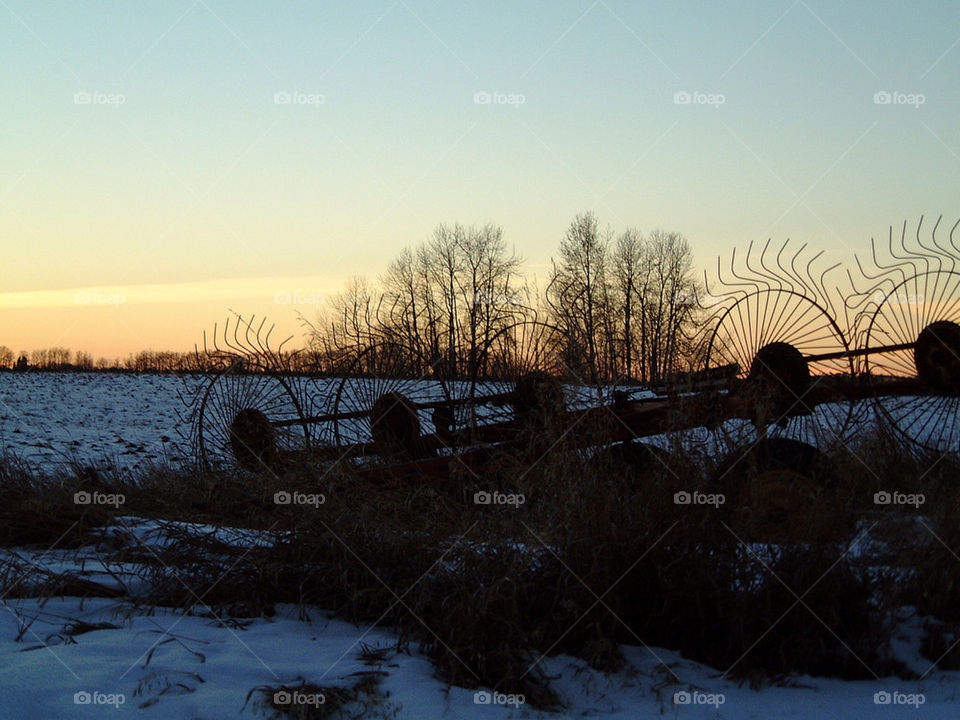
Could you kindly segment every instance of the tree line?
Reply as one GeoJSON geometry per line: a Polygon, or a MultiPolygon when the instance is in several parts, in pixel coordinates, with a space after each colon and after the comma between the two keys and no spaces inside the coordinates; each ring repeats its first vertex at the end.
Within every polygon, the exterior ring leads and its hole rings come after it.
{"type": "Polygon", "coordinates": [[[596,380],[616,378],[655,383],[673,372],[689,369],[699,361],[697,338],[702,319],[695,301],[699,291],[690,243],[679,233],[656,230],[647,235],[632,227],[617,234],[601,229],[595,214],[585,213],[575,216],[560,242],[558,256],[552,260],[548,281],[542,292],[522,272],[522,259],[507,248],[500,226],[439,225],[429,240],[400,252],[374,286],[359,276],[327,304],[309,336],[309,348],[332,367],[378,343],[393,342],[410,348],[432,365],[446,367],[449,374],[467,376],[482,362],[491,337],[516,322],[533,318],[557,325],[566,341],[565,360],[583,376],[596,380]]]}
{"type": "Polygon", "coordinates": [[[87,372],[198,372],[209,369],[209,363],[205,363],[203,357],[194,352],[156,351],[144,351],[129,354],[125,359],[100,357],[95,359],[91,353],[84,351],[74,351],[63,347],[55,347],[15,353],[7,346],[0,345],[0,370],[27,371],[87,372]]]}
{"type": "MultiPolygon", "coordinates": [[[[565,340],[564,361],[581,376],[596,380],[622,379],[656,383],[672,373],[699,365],[698,335],[703,319],[695,300],[700,290],[694,271],[692,251],[688,240],[679,233],[655,230],[647,235],[628,227],[617,234],[601,227],[594,213],[577,214],[562,237],[543,289],[523,273],[523,259],[508,247],[499,226],[439,225],[428,240],[399,252],[375,283],[358,276],[326,303],[308,326],[305,349],[275,354],[276,365],[290,371],[335,374],[369,348],[385,342],[404,347],[448,376],[471,377],[481,367],[492,338],[513,324],[533,318],[556,326],[565,340]]],[[[122,359],[93,358],[89,353],[57,347],[16,354],[0,345],[0,369],[147,372],[202,372],[231,363],[229,355],[202,352],[142,351],[122,359]]]]}

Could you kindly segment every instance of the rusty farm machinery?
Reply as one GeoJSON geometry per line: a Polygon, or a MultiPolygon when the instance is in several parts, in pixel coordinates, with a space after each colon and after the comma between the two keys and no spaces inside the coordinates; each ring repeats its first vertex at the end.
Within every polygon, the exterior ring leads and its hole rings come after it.
{"type": "Polygon", "coordinates": [[[960,255],[955,224],[949,228],[939,219],[927,229],[922,218],[912,233],[904,225],[843,273],[837,264],[822,269],[823,255],[768,242],[717,266],[715,277],[706,279],[706,295],[695,300],[704,317],[700,367],[645,385],[599,381],[570,351],[574,340],[555,326],[531,316],[497,331],[468,362],[449,361],[397,339],[380,338],[344,358],[334,373],[290,372],[282,349],[272,350],[266,324],[240,320],[222,327],[202,353],[216,365],[190,401],[196,458],[208,469],[232,463],[246,470],[277,470],[291,456],[324,465],[344,464],[371,478],[438,478],[461,472],[482,474],[493,458],[509,454],[532,462],[555,446],[579,452],[612,447],[649,447],[639,442],[684,433],[700,434],[730,458],[725,465],[747,459],[760,465],[765,479],[757,491],[769,497],[782,493],[791,504],[816,489],[823,451],[872,425],[920,456],[960,455],[960,255]],[[840,275],[844,285],[831,284],[832,275],[840,275]]]}

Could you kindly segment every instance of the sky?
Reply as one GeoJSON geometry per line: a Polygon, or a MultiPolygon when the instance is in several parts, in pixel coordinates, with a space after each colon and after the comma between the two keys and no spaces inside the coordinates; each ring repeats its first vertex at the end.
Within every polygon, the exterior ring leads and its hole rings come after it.
{"type": "Polygon", "coordinates": [[[153,3],[0,1],[0,343],[18,351],[60,345],[113,357],[149,348],[186,350],[231,313],[266,315],[286,334],[300,335],[299,313],[308,318],[354,274],[374,279],[403,247],[424,241],[438,223],[496,223],[534,277],[543,278],[568,224],[577,212],[592,211],[610,230],[665,228],[687,236],[702,267],[753,241],[793,239],[846,264],[891,226],[942,214],[956,220],[960,164],[960,3],[800,0],[762,2],[579,0],[488,2],[357,0],[349,3],[180,0],[153,3]]]}

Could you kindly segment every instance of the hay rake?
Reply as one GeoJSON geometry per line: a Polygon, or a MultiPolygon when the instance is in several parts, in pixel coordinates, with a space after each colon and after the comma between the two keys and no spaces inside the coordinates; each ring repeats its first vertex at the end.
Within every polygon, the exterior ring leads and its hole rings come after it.
{"type": "Polygon", "coordinates": [[[373,343],[325,372],[291,372],[293,354],[270,348],[271,328],[238,318],[201,351],[215,371],[190,401],[194,441],[199,460],[209,468],[231,461],[247,469],[278,468],[288,456],[308,454],[319,462],[347,461],[371,477],[442,477],[460,467],[482,473],[493,451],[535,458],[562,440],[565,448],[594,447],[681,431],[700,432],[731,458],[722,467],[746,458],[770,470],[767,494],[783,493],[788,503],[817,490],[820,449],[846,440],[873,420],[916,453],[943,455],[960,453],[960,251],[954,239],[959,220],[944,239],[939,218],[925,240],[920,219],[914,238],[891,233],[884,249],[873,243],[870,259],[857,258],[857,273],[847,270],[844,288],[829,281],[839,264],[822,268],[824,257],[789,245],[753,247],[705,280],[707,295],[702,367],[645,387],[622,387],[611,377],[606,387],[593,387],[571,353],[571,343],[561,330],[532,316],[499,330],[466,370],[392,338],[373,343]],[[569,432],[574,426],[601,430],[569,432]]]}

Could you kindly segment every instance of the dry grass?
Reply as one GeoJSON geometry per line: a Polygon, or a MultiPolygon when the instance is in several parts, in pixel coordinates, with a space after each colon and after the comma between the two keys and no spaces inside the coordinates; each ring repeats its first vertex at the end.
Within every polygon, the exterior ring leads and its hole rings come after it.
{"type": "MultiPolygon", "coordinates": [[[[824,544],[747,545],[731,524],[730,508],[676,504],[673,495],[682,490],[715,491],[713,462],[680,449],[647,455],[644,463],[616,451],[585,456],[554,450],[534,463],[504,461],[489,477],[371,487],[342,469],[328,471],[312,466],[289,467],[281,476],[233,474],[203,476],[157,467],[134,479],[115,472],[86,473],[80,468],[54,481],[15,463],[0,464],[0,508],[3,546],[59,544],[73,547],[91,541],[92,530],[118,514],[267,530],[277,535],[275,543],[251,548],[226,544],[218,534],[170,530],[170,543],[157,552],[127,545],[114,551],[110,562],[139,562],[145,589],[133,601],[214,615],[224,620],[271,615],[276,602],[328,609],[353,622],[375,622],[397,629],[400,643],[417,642],[433,661],[439,676],[454,684],[523,694],[531,705],[548,708],[559,703],[537,662],[544,656],[567,652],[599,669],[614,671],[622,665],[622,643],[668,647],[750,682],[796,673],[854,678],[903,671],[889,656],[893,611],[907,604],[936,619],[925,640],[925,651],[945,665],[958,662],[953,638],[960,637],[960,558],[960,502],[952,468],[941,462],[931,470],[881,438],[866,438],[850,452],[835,453],[837,509],[874,528],[870,558],[849,552],[853,529],[824,544]],[[923,529],[903,510],[873,505],[873,493],[887,488],[928,494],[923,529]],[[124,493],[127,502],[117,510],[74,506],[72,492],[95,489],[124,493]],[[275,492],[324,493],[322,505],[275,504],[275,492]],[[474,493],[483,491],[525,496],[521,505],[475,505],[474,493]],[[870,457],[875,476],[865,472],[858,457],[870,457]],[[869,572],[880,559],[892,572],[869,572]]],[[[47,594],[72,593],[70,584],[32,588],[47,594]]],[[[800,507],[791,521],[801,533],[810,516],[800,507]]]]}

